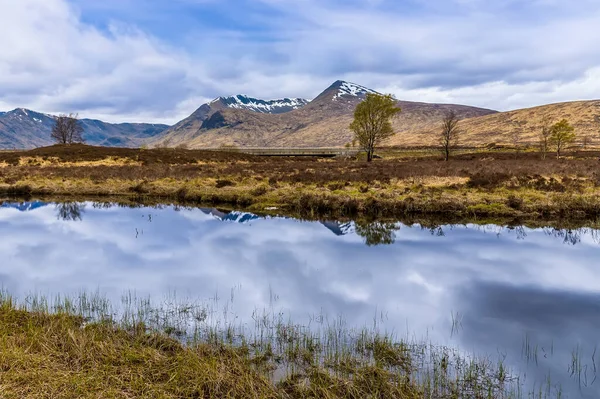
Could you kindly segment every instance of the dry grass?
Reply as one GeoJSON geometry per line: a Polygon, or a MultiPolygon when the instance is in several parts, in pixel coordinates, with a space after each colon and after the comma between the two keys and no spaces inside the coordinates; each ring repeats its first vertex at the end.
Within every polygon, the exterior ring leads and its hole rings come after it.
{"type": "Polygon", "coordinates": [[[326,326],[309,328],[282,322],[281,317],[271,313],[257,314],[254,332],[225,323],[218,328],[206,326],[207,308],[187,303],[155,308],[147,301],[139,303],[126,294],[133,306],[120,319],[112,315],[114,310],[104,298],[84,295],[77,298],[65,298],[51,302],[42,297],[29,297],[27,304],[20,305],[2,293],[0,304],[0,395],[4,398],[257,398],[306,399],[310,398],[453,399],[508,397],[518,399],[522,388],[518,379],[499,361],[468,356],[455,349],[436,346],[427,342],[408,342],[380,332],[378,326],[356,330],[347,328],[342,320],[326,326]]]}
{"type": "Polygon", "coordinates": [[[541,160],[535,152],[517,154],[502,152],[462,154],[447,163],[430,156],[382,159],[370,164],[350,159],[263,158],[237,153],[223,153],[210,151],[109,149],[78,146],[70,148],[53,147],[26,152],[0,154],[0,162],[6,163],[0,170],[0,194],[14,196],[48,195],[147,197],[185,203],[217,203],[260,210],[274,206],[305,215],[395,217],[411,214],[445,213],[450,212],[465,216],[503,216],[520,217],[543,216],[596,217],[600,212],[600,172],[597,159],[598,153],[571,153],[568,158],[541,160]],[[33,164],[22,160],[41,159],[45,161],[33,164]]]}
{"type": "Polygon", "coordinates": [[[97,323],[85,325],[83,318],[66,314],[49,315],[18,310],[5,303],[0,309],[0,395],[4,398],[225,398],[279,398],[274,386],[265,378],[253,370],[249,360],[232,349],[198,345],[192,348],[182,346],[178,341],[160,334],[150,333],[141,325],[129,330],[118,328],[110,323],[97,323]]]}
{"type": "MultiPolygon", "coordinates": [[[[461,144],[475,146],[491,144],[512,145],[510,134],[516,131],[521,135],[521,144],[536,145],[538,135],[541,130],[543,118],[547,118],[552,124],[566,118],[574,127],[579,139],[577,144],[580,144],[584,136],[589,136],[596,145],[600,144],[600,100],[593,101],[581,101],[560,103],[481,116],[465,119],[459,125],[465,131],[461,139],[461,144]]],[[[398,132],[390,141],[390,145],[416,146],[431,145],[435,139],[435,135],[439,130],[441,119],[437,122],[420,128],[410,128],[405,130],[402,126],[397,126],[398,132]]]]}

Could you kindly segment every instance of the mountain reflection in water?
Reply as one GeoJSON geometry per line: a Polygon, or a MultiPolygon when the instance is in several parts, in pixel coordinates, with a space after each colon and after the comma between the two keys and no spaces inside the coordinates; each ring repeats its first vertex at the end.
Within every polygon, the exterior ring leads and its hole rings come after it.
{"type": "Polygon", "coordinates": [[[496,358],[527,375],[530,384],[542,386],[549,377],[563,388],[563,398],[600,398],[600,383],[596,378],[596,366],[600,366],[600,258],[599,231],[590,228],[572,229],[512,227],[476,224],[428,226],[378,222],[310,222],[281,217],[261,217],[249,213],[173,207],[133,208],[90,203],[43,204],[45,203],[4,203],[0,209],[0,260],[0,283],[4,289],[22,298],[30,292],[73,294],[98,291],[117,303],[125,291],[160,300],[173,291],[181,297],[202,298],[218,297],[227,302],[227,312],[248,321],[256,309],[274,308],[298,323],[309,323],[316,314],[332,320],[341,315],[350,326],[372,325],[374,317],[399,335],[422,338],[496,358]]]}

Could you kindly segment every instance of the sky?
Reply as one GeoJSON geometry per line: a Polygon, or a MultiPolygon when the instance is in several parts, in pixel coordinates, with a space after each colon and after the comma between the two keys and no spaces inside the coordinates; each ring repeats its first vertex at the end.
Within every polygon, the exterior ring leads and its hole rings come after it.
{"type": "Polygon", "coordinates": [[[598,27],[600,23],[600,1],[590,0],[166,0],[0,0],[0,111],[22,107],[50,113],[78,112],[81,116],[99,118],[111,122],[128,121],[174,123],[187,116],[205,102],[222,95],[245,94],[264,99],[287,97],[314,98],[336,79],[351,81],[405,100],[466,104],[500,110],[508,110],[554,102],[600,98],[600,52],[598,48],[598,27]]]}
{"type": "Polygon", "coordinates": [[[174,295],[183,303],[204,303],[217,296],[216,315],[226,315],[236,322],[252,326],[254,311],[270,310],[299,325],[307,325],[313,316],[321,315],[331,322],[341,317],[350,328],[373,325],[374,317],[382,328],[416,340],[427,339],[435,344],[456,346],[462,350],[488,357],[493,362],[503,356],[505,364],[527,374],[527,382],[546,382],[547,373],[564,385],[563,397],[589,399],[600,396],[600,384],[589,384],[581,391],[569,372],[574,348],[580,352],[588,383],[594,380],[592,354],[599,365],[600,355],[595,350],[600,343],[600,268],[597,261],[600,250],[599,231],[583,230],[574,245],[552,228],[512,230],[495,226],[443,226],[444,237],[417,226],[398,225],[393,245],[365,246],[363,238],[352,232],[339,237],[321,223],[279,218],[259,219],[244,223],[221,221],[199,209],[99,207],[87,202],[80,207],[79,219],[63,221],[61,207],[50,204],[24,213],[12,208],[0,208],[0,288],[23,301],[29,293],[53,298],[59,294],[75,297],[80,293],[99,294],[118,307],[122,296],[131,292],[140,298],[149,298],[156,305],[174,295]],[[539,367],[521,363],[524,337],[539,351],[539,367]]]}

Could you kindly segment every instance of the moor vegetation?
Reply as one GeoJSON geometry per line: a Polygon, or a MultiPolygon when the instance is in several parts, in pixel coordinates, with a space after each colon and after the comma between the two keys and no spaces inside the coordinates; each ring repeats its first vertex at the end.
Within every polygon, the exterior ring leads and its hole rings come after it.
{"type": "Polygon", "coordinates": [[[369,163],[351,158],[320,159],[312,158],[259,157],[237,152],[227,152],[173,149],[138,150],[71,145],[49,147],[23,152],[0,152],[0,194],[7,196],[107,196],[163,199],[174,202],[227,204],[248,207],[256,211],[275,207],[306,215],[393,217],[414,214],[452,214],[460,216],[543,216],[596,217],[600,212],[600,171],[599,154],[591,151],[567,153],[560,159],[550,157],[542,160],[539,153],[490,151],[456,154],[447,163],[438,155],[429,155],[425,152],[404,156],[387,156],[369,163]]]}
{"type": "Polygon", "coordinates": [[[561,388],[552,384],[531,392],[504,362],[501,356],[497,359],[466,354],[457,349],[402,338],[384,331],[377,322],[371,327],[349,328],[342,319],[316,321],[310,328],[288,322],[277,311],[254,312],[255,323],[241,324],[213,320],[211,315],[221,313],[213,304],[199,304],[168,300],[158,306],[129,294],[123,295],[121,304],[115,307],[105,298],[84,293],[75,298],[61,297],[53,299],[32,295],[19,302],[3,292],[0,296],[0,393],[3,398],[258,398],[302,399],[307,398],[395,398],[412,399],[523,398],[533,394],[542,399],[561,398],[561,388]]]}

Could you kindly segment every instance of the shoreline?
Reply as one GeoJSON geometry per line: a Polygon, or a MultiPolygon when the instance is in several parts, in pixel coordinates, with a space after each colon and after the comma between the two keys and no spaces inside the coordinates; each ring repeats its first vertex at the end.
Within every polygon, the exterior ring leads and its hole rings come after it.
{"type": "Polygon", "coordinates": [[[153,181],[141,180],[113,180],[102,182],[93,182],[88,179],[66,179],[38,178],[23,180],[10,185],[0,183],[0,195],[8,198],[25,199],[33,197],[50,197],[66,199],[109,198],[132,202],[146,202],[218,205],[246,209],[253,212],[267,212],[275,210],[305,217],[370,218],[432,217],[437,216],[456,218],[488,218],[492,217],[535,220],[556,218],[595,219],[600,217],[600,189],[588,189],[583,192],[550,192],[532,189],[511,189],[503,188],[484,190],[463,186],[420,188],[399,194],[389,193],[394,189],[385,185],[366,191],[363,185],[351,185],[338,188],[336,182],[331,182],[335,189],[310,185],[281,185],[274,187],[265,184],[261,185],[237,184],[232,180],[225,180],[227,186],[218,188],[219,181],[187,181],[170,178],[153,181]]]}
{"type": "Polygon", "coordinates": [[[268,212],[271,208],[303,217],[366,218],[393,218],[437,215],[458,218],[491,218],[537,219],[560,218],[593,219],[600,217],[600,176],[595,152],[573,153],[562,159],[540,159],[537,153],[497,153],[481,152],[458,155],[447,163],[435,157],[401,157],[388,151],[385,158],[370,163],[350,158],[335,159],[274,157],[265,158],[246,154],[212,151],[169,149],[132,149],[108,148],[74,145],[47,147],[29,151],[0,153],[0,195],[10,197],[52,196],[69,198],[112,197],[126,200],[216,204],[248,209],[254,212],[268,212]]]}

